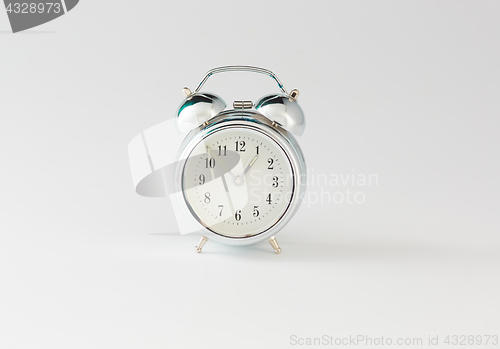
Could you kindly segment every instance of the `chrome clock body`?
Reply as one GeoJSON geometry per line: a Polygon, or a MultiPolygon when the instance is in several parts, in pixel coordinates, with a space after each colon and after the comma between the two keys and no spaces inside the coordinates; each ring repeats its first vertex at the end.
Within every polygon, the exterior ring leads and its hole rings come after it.
{"type": "MultiPolygon", "coordinates": [[[[193,130],[188,134],[180,148],[178,156],[179,161],[175,173],[176,192],[181,192],[185,195],[179,196],[178,205],[186,218],[204,235],[216,241],[233,245],[247,245],[271,238],[286,225],[298,209],[305,191],[306,179],[306,166],[304,158],[299,146],[293,135],[276,122],[263,115],[256,110],[234,109],[221,112],[193,130]],[[275,151],[285,155],[283,167],[284,171],[280,177],[287,181],[289,193],[286,197],[282,196],[281,208],[277,211],[270,213],[275,215],[269,224],[261,230],[245,236],[238,236],[237,231],[244,228],[232,217],[233,211],[228,218],[229,229],[235,229],[235,234],[222,233],[209,219],[204,219],[199,212],[201,206],[193,209],[193,204],[189,199],[188,190],[193,190],[192,186],[201,185],[201,181],[190,186],[188,182],[199,179],[187,174],[187,167],[190,160],[194,158],[192,151],[219,133],[234,131],[232,134],[244,133],[248,134],[255,133],[257,139],[259,134],[277,147],[275,151]],[[291,169],[289,173],[285,173],[287,169],[291,169]]],[[[233,152],[232,162],[228,161],[227,165],[215,164],[215,160],[221,159],[214,155],[214,166],[212,170],[212,178],[221,178],[228,177],[227,181],[232,182],[227,174],[240,163],[236,156],[238,152],[233,152]],[[214,175],[213,171],[218,166],[219,172],[214,175]]],[[[209,167],[210,153],[217,150],[207,150],[205,159],[202,154],[196,165],[209,167]]],[[[223,187],[219,183],[218,191],[224,191],[223,187]]],[[[207,200],[201,196],[200,201],[203,206],[202,199],[207,200]]],[[[247,151],[256,151],[248,147],[247,151]]],[[[205,176],[203,176],[203,185],[205,185],[205,176]]],[[[249,158],[246,163],[251,166],[249,158]]],[[[227,182],[224,185],[227,191],[227,182]]],[[[239,179],[234,179],[235,184],[239,179]]],[[[262,161],[267,159],[258,159],[262,161]]]]}
{"type": "Polygon", "coordinates": [[[190,230],[198,231],[203,235],[195,251],[200,252],[208,238],[231,245],[248,245],[267,239],[277,254],[281,252],[274,235],[286,225],[298,209],[305,191],[306,179],[306,167],[303,155],[297,142],[292,134],[301,136],[305,128],[305,120],[303,112],[297,101],[299,90],[287,91],[275,74],[266,69],[248,66],[226,66],[212,69],[205,76],[193,92],[186,86],[183,90],[186,95],[177,112],[177,127],[182,133],[191,130],[181,145],[174,177],[175,192],[183,195],[176,195],[177,205],[190,226],[190,230]],[[217,73],[237,71],[258,73],[270,76],[279,86],[281,93],[267,95],[254,102],[248,101],[233,101],[233,110],[225,110],[226,104],[218,95],[200,91],[209,77],[217,73]],[[271,175],[273,181],[270,185],[263,180],[250,184],[247,172],[255,175],[258,170],[263,179],[271,175]],[[242,153],[247,141],[249,146],[248,150],[254,149],[254,156],[242,153]],[[266,156],[269,166],[265,167],[266,156]],[[280,167],[272,167],[273,162],[280,167]],[[219,154],[213,155],[217,148],[219,154]],[[266,170],[275,171],[264,174],[266,170]],[[255,201],[250,202],[249,195],[255,201]]]}
{"type": "Polygon", "coordinates": [[[180,234],[200,233],[202,237],[195,249],[199,254],[209,238],[222,243],[233,245],[250,245],[267,239],[277,255],[281,250],[275,236],[290,220],[299,208],[306,188],[306,166],[303,154],[295,137],[303,134],[306,125],[303,112],[298,103],[299,90],[294,89],[288,92],[275,74],[267,69],[249,66],[224,66],[209,70],[195,89],[183,88],[185,96],[175,116],[145,130],[132,139],[128,147],[131,175],[137,194],[149,197],[169,197],[177,229],[180,234]],[[201,90],[207,80],[213,75],[224,72],[247,72],[263,74],[272,78],[281,90],[277,93],[265,95],[255,101],[243,100],[233,101],[231,110],[219,95],[201,90]]]}

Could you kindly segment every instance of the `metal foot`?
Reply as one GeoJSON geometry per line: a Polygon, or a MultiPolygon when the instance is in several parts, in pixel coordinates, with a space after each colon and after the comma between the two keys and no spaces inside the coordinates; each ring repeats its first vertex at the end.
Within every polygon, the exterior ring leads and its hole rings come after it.
{"type": "Polygon", "coordinates": [[[197,253],[201,253],[203,247],[208,240],[208,238],[204,236],[202,236],[198,244],[195,248],[195,250],[197,253]]]}
{"type": "Polygon", "coordinates": [[[281,249],[275,237],[273,236],[267,240],[269,241],[269,242],[273,248],[275,253],[278,254],[280,254],[282,250],[281,249]]]}

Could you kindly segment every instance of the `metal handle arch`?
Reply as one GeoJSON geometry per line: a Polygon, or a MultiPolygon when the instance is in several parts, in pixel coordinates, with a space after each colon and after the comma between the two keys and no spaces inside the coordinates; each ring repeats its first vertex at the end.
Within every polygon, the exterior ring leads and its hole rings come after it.
{"type": "Polygon", "coordinates": [[[211,76],[217,73],[228,72],[233,72],[238,71],[259,73],[262,74],[267,75],[274,79],[280,88],[282,92],[288,95],[288,93],[276,75],[271,71],[263,68],[251,66],[244,66],[237,65],[233,66],[227,66],[217,67],[212,69],[208,71],[204,77],[195,90],[194,93],[198,92],[208,79],[211,76]]]}

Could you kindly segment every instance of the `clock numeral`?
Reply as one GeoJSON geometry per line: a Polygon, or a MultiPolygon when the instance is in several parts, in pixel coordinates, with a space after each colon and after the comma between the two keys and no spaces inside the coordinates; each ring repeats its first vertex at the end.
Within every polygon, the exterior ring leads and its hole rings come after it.
{"type": "Polygon", "coordinates": [[[269,158],[268,161],[268,165],[269,163],[268,169],[274,169],[273,165],[274,161],[272,158],[269,158]]]}
{"type": "Polygon", "coordinates": [[[267,199],[266,197],[266,201],[269,203],[267,204],[272,204],[271,194],[268,194],[267,199]]]}
{"type": "Polygon", "coordinates": [[[208,204],[208,202],[209,204],[211,200],[210,198],[210,194],[211,193],[207,192],[205,194],[204,202],[208,204]]]}
{"type": "Polygon", "coordinates": [[[219,216],[222,216],[222,214],[224,206],[222,205],[218,205],[218,207],[220,210],[219,216]]]}
{"type": "Polygon", "coordinates": [[[277,188],[279,184],[278,183],[278,178],[279,180],[278,176],[274,176],[273,179],[272,187],[273,186],[275,188],[277,188]]]}
{"type": "Polygon", "coordinates": [[[199,184],[200,186],[204,184],[205,182],[205,175],[203,174],[202,173],[199,177],[200,184],[199,182],[199,184]]]}
{"type": "Polygon", "coordinates": [[[215,166],[215,158],[208,158],[204,159],[206,160],[206,168],[214,168],[215,166]]]}
{"type": "Polygon", "coordinates": [[[227,154],[226,150],[227,146],[225,145],[222,147],[220,144],[218,147],[219,154],[218,152],[219,157],[220,156],[226,156],[227,154]]]}
{"type": "Polygon", "coordinates": [[[235,217],[236,221],[240,221],[241,219],[241,210],[237,210],[235,213],[235,217]]]}
{"type": "Polygon", "coordinates": [[[253,215],[254,217],[258,217],[259,215],[259,213],[258,206],[254,206],[253,209],[253,215]]]}
{"type": "Polygon", "coordinates": [[[258,156],[259,152],[259,146],[256,146],[256,153],[258,156]]]}
{"type": "Polygon", "coordinates": [[[236,151],[243,152],[245,151],[245,141],[237,141],[235,142],[236,146],[236,151]]]}

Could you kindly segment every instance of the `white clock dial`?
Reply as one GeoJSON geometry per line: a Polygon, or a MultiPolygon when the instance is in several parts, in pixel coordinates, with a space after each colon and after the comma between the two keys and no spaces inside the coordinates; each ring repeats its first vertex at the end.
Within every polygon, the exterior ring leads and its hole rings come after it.
{"type": "Polygon", "coordinates": [[[237,126],[213,132],[196,145],[190,154],[183,171],[182,184],[185,199],[191,212],[201,224],[215,233],[226,237],[239,238],[254,236],[264,232],[278,222],[289,207],[294,190],[294,174],[288,157],[280,146],[269,136],[257,130],[237,126]]]}

